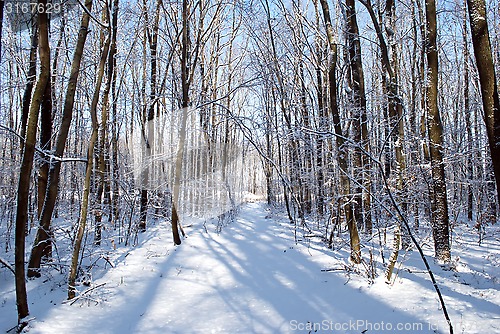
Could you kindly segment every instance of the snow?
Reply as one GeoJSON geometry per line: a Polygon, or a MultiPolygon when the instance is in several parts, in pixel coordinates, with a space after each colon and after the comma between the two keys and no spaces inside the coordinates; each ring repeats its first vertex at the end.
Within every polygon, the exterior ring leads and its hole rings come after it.
{"type": "Polygon", "coordinates": [[[13,272],[14,274],[15,270],[14,266],[13,266],[6,260],[1,257],[0,258],[0,265],[4,266],[12,272],[13,272]]]}
{"type": "MultiPolygon", "coordinates": [[[[310,332],[365,333],[395,332],[400,333],[446,333],[448,328],[434,290],[417,252],[402,253],[397,266],[397,277],[393,284],[384,283],[382,264],[377,263],[378,277],[370,285],[363,265],[356,267],[346,262],[348,249],[329,250],[318,238],[301,238],[296,244],[292,227],[279,213],[271,212],[264,203],[249,203],[242,206],[234,221],[223,228],[219,235],[208,223],[196,222],[186,227],[187,237],[180,246],[173,247],[168,222],[160,222],[139,236],[139,244],[135,247],[118,247],[110,252],[108,261],[114,265],[95,271],[90,287],[78,286],[81,298],[71,304],[66,301],[66,277],[53,270],[43,274],[49,277],[27,282],[31,320],[28,333],[304,333],[310,332]]],[[[454,234],[453,255],[456,271],[447,271],[434,264],[433,269],[443,294],[456,333],[500,333],[500,303],[499,284],[500,245],[494,237],[486,238],[479,247],[472,233],[454,234]]],[[[5,332],[16,325],[15,293],[13,274],[7,269],[0,266],[0,331],[5,332]]],[[[363,251],[366,258],[368,245],[363,251]]]]}

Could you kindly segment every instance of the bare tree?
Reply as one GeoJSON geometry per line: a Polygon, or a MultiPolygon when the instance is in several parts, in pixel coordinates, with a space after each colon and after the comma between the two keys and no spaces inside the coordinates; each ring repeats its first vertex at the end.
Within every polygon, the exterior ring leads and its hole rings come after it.
{"type": "Polygon", "coordinates": [[[369,160],[367,156],[362,153],[362,148],[365,152],[369,152],[369,146],[367,125],[365,83],[362,62],[362,55],[358,24],[357,23],[355,0],[346,0],[347,31],[348,53],[348,67],[350,72],[348,76],[348,82],[351,87],[350,102],[352,109],[351,117],[353,118],[352,129],[353,135],[353,139],[357,145],[354,149],[352,157],[353,162],[354,176],[358,184],[354,188],[353,208],[356,222],[358,228],[367,228],[371,231],[370,198],[369,192],[370,186],[370,178],[368,169],[369,165],[369,160]],[[365,188],[364,195],[361,186],[365,188]],[[369,223],[364,220],[369,219],[369,223]]]}
{"type": "MultiPolygon", "coordinates": [[[[391,59],[390,49],[382,30],[381,23],[377,17],[372,4],[370,0],[360,0],[367,9],[375,29],[379,44],[381,54],[382,80],[383,89],[387,94],[387,113],[389,117],[389,132],[393,142],[396,161],[396,187],[398,191],[398,195],[402,200],[402,211],[405,215],[407,210],[403,194],[404,192],[403,185],[404,174],[406,163],[403,153],[404,131],[402,104],[398,89],[397,66],[397,54],[394,43],[392,43],[392,62],[391,59]]],[[[406,237],[405,228],[400,224],[401,218],[397,220],[394,240],[393,249],[386,272],[386,277],[389,282],[397,260],[402,238],[399,234],[403,233],[406,237]]],[[[386,3],[386,15],[388,16],[389,26],[386,30],[390,31],[389,40],[394,41],[394,28],[395,14],[394,1],[388,0],[386,3]]],[[[404,238],[405,244],[409,243],[408,237],[404,238]]]]}
{"type": "Polygon", "coordinates": [[[473,145],[472,126],[471,116],[472,110],[470,105],[469,88],[470,90],[469,77],[469,43],[467,37],[467,11],[466,0],[464,0],[464,10],[463,33],[463,59],[464,85],[463,89],[464,101],[464,109],[466,126],[468,147],[470,152],[467,156],[467,197],[467,217],[471,222],[473,218],[473,187],[472,182],[474,171],[473,172],[472,149],[473,145]]]}
{"type": "MultiPolygon", "coordinates": [[[[52,89],[52,76],[51,74],[45,88],[43,100],[40,112],[40,146],[43,152],[50,152],[52,135],[52,96],[53,98],[52,89]]],[[[38,217],[40,218],[45,198],[45,194],[47,187],[49,171],[49,156],[43,153],[41,155],[41,162],[38,174],[38,188],[37,199],[38,205],[37,209],[38,217]]],[[[50,241],[43,250],[42,256],[48,258],[52,258],[52,244],[50,241]]],[[[53,233],[51,228],[50,230],[44,232],[47,234],[47,239],[52,239],[53,233]]]]}
{"type": "Polygon", "coordinates": [[[347,145],[341,125],[340,117],[337,100],[337,81],[336,77],[337,51],[337,46],[331,21],[330,13],[328,4],[326,0],[321,0],[321,4],[324,18],[331,55],[331,60],[328,77],[329,81],[330,105],[330,110],[333,120],[333,125],[336,137],[337,146],[339,151],[338,160],[340,171],[340,185],[342,193],[341,201],[344,208],[345,220],[349,230],[350,237],[351,259],[354,263],[360,263],[361,259],[360,240],[356,223],[354,220],[353,210],[349,196],[350,192],[350,180],[348,174],[347,149],[347,145]]]}
{"type": "MultiPolygon", "coordinates": [[[[288,131],[292,132],[291,122],[289,112],[289,103],[287,98],[285,95],[285,87],[276,48],[275,36],[272,25],[271,11],[268,0],[262,2],[266,17],[266,25],[268,30],[270,47],[268,52],[271,54],[272,71],[277,80],[277,94],[273,88],[271,91],[273,108],[278,101],[284,121],[288,131]]],[[[290,201],[289,197],[295,197],[294,193],[290,193],[290,188],[283,179],[283,194],[287,212],[290,222],[295,224],[295,220],[292,216],[290,201]]],[[[280,167],[284,167],[284,160],[282,150],[282,141],[278,138],[277,138],[278,163],[280,167]]],[[[297,165],[299,160],[297,156],[292,156],[292,173],[294,176],[298,175],[298,170],[297,165]]],[[[293,155],[297,153],[295,140],[293,137],[290,141],[290,150],[293,155]]],[[[278,127],[278,118],[277,111],[273,109],[274,122],[276,127],[278,127]]],[[[299,212],[299,216],[303,218],[301,203],[297,203],[299,212]]]]}
{"type": "Polygon", "coordinates": [[[64,103],[62,122],[59,129],[59,134],[56,141],[54,156],[51,156],[51,163],[45,200],[40,220],[40,223],[32,249],[28,266],[28,277],[41,277],[39,270],[44,250],[48,243],[53,242],[48,238],[48,233],[57,196],[60,176],[61,163],[72,118],[76,91],[85,41],[87,37],[90,18],[89,14],[92,7],[92,0],[86,0],[84,13],[83,13],[75,51],[72,63],[70,77],[64,103]]]}
{"type": "MultiPolygon", "coordinates": [[[[328,129],[326,116],[326,96],[323,83],[326,78],[324,76],[325,72],[322,65],[322,58],[324,57],[324,53],[320,31],[320,15],[318,7],[318,1],[314,0],[315,14],[315,26],[317,31],[315,35],[315,48],[316,66],[315,70],[316,74],[316,80],[317,84],[316,89],[318,109],[318,129],[321,133],[328,129]]],[[[317,137],[316,148],[317,148],[316,157],[316,164],[318,169],[317,182],[318,187],[317,192],[317,209],[320,216],[324,215],[325,209],[325,182],[326,170],[325,166],[328,165],[324,162],[325,150],[325,141],[322,135],[317,137]]]]}
{"type": "Polygon", "coordinates": [[[144,155],[145,154],[146,165],[141,176],[142,180],[142,184],[140,204],[140,222],[138,227],[141,232],[146,230],[148,199],[148,193],[150,166],[151,152],[155,141],[153,121],[155,117],[155,106],[157,105],[158,95],[157,79],[158,75],[158,61],[157,57],[158,49],[158,39],[159,27],[160,11],[162,4],[162,0],[158,0],[156,4],[152,25],[153,26],[149,27],[149,16],[146,1],[144,1],[144,12],[146,24],[145,30],[150,52],[150,94],[148,103],[144,104],[144,113],[143,117],[145,120],[143,127],[148,127],[142,129],[145,145],[144,155]]]}
{"type": "Polygon", "coordinates": [[[445,173],[443,158],[443,128],[438,107],[438,62],[437,37],[436,6],[435,0],[426,0],[425,4],[427,33],[426,39],[428,71],[427,74],[428,79],[427,88],[427,106],[428,128],[430,147],[430,154],[432,174],[431,195],[431,214],[435,253],[436,259],[445,263],[449,263],[451,259],[450,249],[449,230],[448,202],[447,197],[445,173]]]}
{"type": "Polygon", "coordinates": [[[181,244],[181,241],[179,233],[179,218],[178,214],[179,206],[179,196],[182,171],[182,162],[184,155],[184,146],[186,135],[186,126],[189,103],[189,89],[191,81],[188,68],[190,59],[189,56],[190,41],[189,32],[189,25],[190,9],[189,0],[183,0],[182,5],[182,31],[181,54],[181,88],[182,92],[181,105],[181,122],[179,132],[179,139],[178,150],[176,154],[173,187],[173,199],[171,223],[174,243],[177,245],[181,244]]]}
{"type": "MultiPolygon", "coordinates": [[[[76,293],[75,283],[78,271],[78,263],[81,245],[83,239],[88,213],[91,177],[93,173],[94,151],[98,137],[99,127],[97,113],[97,108],[100,96],[101,87],[104,75],[105,67],[108,57],[111,41],[111,29],[109,26],[109,18],[107,19],[108,27],[102,51],[96,80],[96,84],[90,109],[92,129],[87,154],[87,163],[83,189],[81,209],[80,210],[80,217],[77,226],[77,232],[74,243],[70,271],[68,279],[68,299],[74,298],[76,293]]],[[[104,109],[107,108],[107,94],[103,96],[104,101],[104,109]]],[[[101,112],[106,113],[107,109],[101,112]]]]}
{"type": "Polygon", "coordinates": [[[483,106],[484,118],[486,125],[491,158],[496,182],[498,201],[500,205],[500,102],[498,92],[498,88],[492,54],[487,19],[485,0],[467,0],[474,52],[476,63],[478,70],[483,106]]]}
{"type": "MultiPolygon", "coordinates": [[[[15,239],[15,265],[16,287],[16,301],[18,313],[18,321],[19,331],[27,325],[26,318],[29,314],[25,281],[25,238],[27,222],[28,202],[30,182],[31,175],[35,150],[39,110],[45,96],[46,86],[49,82],[50,72],[50,52],[48,36],[48,20],[46,12],[39,13],[38,23],[39,27],[39,39],[40,73],[31,101],[27,124],[26,136],[24,145],[22,161],[19,175],[15,239]]],[[[46,6],[46,0],[39,0],[38,6],[46,6]]]]}

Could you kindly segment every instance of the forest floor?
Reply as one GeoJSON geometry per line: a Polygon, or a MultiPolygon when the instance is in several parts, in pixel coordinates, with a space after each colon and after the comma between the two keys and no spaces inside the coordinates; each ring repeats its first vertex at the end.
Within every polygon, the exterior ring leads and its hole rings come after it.
{"type": "MultiPolygon", "coordinates": [[[[180,246],[173,246],[168,221],[159,221],[139,237],[137,247],[111,247],[95,259],[101,264],[95,266],[88,286],[80,286],[79,298],[73,303],[66,303],[66,270],[45,270],[44,278],[28,281],[29,305],[32,319],[27,330],[31,333],[314,333],[448,333],[448,328],[435,292],[417,252],[402,253],[396,268],[396,279],[390,284],[385,283],[378,239],[363,248],[365,265],[354,266],[347,261],[347,247],[329,250],[319,238],[299,232],[295,241],[293,228],[280,213],[272,212],[264,203],[247,203],[242,206],[233,221],[216,234],[214,224],[201,222],[186,226],[187,237],[180,246]],[[371,249],[378,277],[370,281],[368,262],[371,249]]],[[[456,333],[500,333],[500,244],[497,233],[490,233],[479,247],[473,228],[463,224],[455,227],[453,251],[454,270],[445,270],[429,259],[442,292],[456,333]]],[[[15,292],[13,274],[0,265],[0,331],[4,332],[16,326],[15,292]]],[[[432,255],[430,235],[420,236],[427,254],[432,255]]],[[[390,257],[389,249],[383,248],[385,258],[390,257]]]]}

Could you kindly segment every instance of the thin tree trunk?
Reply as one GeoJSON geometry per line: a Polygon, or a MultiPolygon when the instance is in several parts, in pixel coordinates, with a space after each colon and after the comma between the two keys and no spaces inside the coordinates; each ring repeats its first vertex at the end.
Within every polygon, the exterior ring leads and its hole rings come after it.
{"type": "MultiPolygon", "coordinates": [[[[157,85],[157,53],[160,11],[162,0],[158,0],[152,25],[151,31],[147,27],[147,37],[150,50],[150,92],[149,105],[146,116],[147,122],[147,136],[145,131],[144,133],[145,137],[144,139],[146,144],[145,153],[146,166],[144,166],[143,181],[141,192],[141,197],[139,230],[143,232],[146,228],[148,201],[149,175],[153,168],[151,164],[151,157],[153,148],[155,144],[154,131],[154,125],[153,123],[155,115],[155,107],[158,98],[157,85]]],[[[145,8],[146,17],[147,19],[147,9],[145,8]]],[[[144,6],[146,6],[146,1],[144,1],[144,6]]]]}
{"type": "MultiPolygon", "coordinates": [[[[407,197],[404,182],[406,171],[406,159],[404,153],[403,143],[405,143],[405,138],[404,131],[405,127],[403,115],[403,104],[399,92],[399,75],[398,52],[398,43],[395,36],[396,26],[396,9],[394,0],[387,0],[386,5],[386,13],[390,28],[385,30],[391,32],[388,33],[392,62],[392,68],[389,86],[389,111],[391,130],[394,128],[394,146],[397,168],[397,182],[398,196],[400,200],[403,214],[407,214],[407,197]]],[[[411,243],[403,226],[402,230],[403,236],[403,246],[405,247],[411,243]]]]}
{"type": "MultiPolygon", "coordinates": [[[[322,53],[321,37],[319,36],[320,28],[320,17],[317,0],[314,1],[315,11],[315,15],[317,32],[315,38],[316,73],[318,109],[318,130],[322,132],[327,130],[327,124],[325,114],[325,106],[323,86],[324,74],[321,67],[322,53]]],[[[326,173],[324,169],[324,148],[325,142],[323,136],[318,134],[316,141],[316,151],[317,179],[318,188],[317,191],[317,209],[320,216],[324,215],[325,209],[325,186],[324,182],[326,173]]]]}
{"type": "Polygon", "coordinates": [[[90,138],[87,156],[87,164],[80,212],[80,218],[79,218],[77,234],[74,242],[72,258],[68,282],[68,299],[74,298],[76,293],[75,284],[78,268],[79,255],[87,220],[88,210],[88,202],[90,190],[90,183],[93,166],[93,159],[95,143],[97,142],[98,134],[98,127],[93,125],[92,133],[90,138]]]}
{"type": "MultiPolygon", "coordinates": [[[[398,196],[402,197],[402,211],[406,214],[406,202],[402,194],[404,186],[403,182],[406,163],[403,152],[404,132],[404,124],[402,118],[402,102],[398,92],[397,61],[397,53],[395,49],[395,42],[392,43],[392,63],[390,57],[389,48],[384,37],[379,21],[376,16],[370,0],[361,0],[361,3],[367,8],[376,32],[379,42],[381,54],[381,63],[384,70],[388,75],[388,80],[382,80],[383,84],[388,96],[388,110],[390,122],[390,130],[393,134],[393,138],[396,161],[397,169],[397,182],[398,196]]],[[[389,0],[386,4],[386,10],[388,19],[391,23],[391,29],[394,29],[395,11],[394,2],[389,0]]],[[[395,36],[389,36],[391,41],[395,36]]]]}
{"type": "MultiPolygon", "coordinates": [[[[51,148],[52,130],[52,118],[53,110],[52,112],[53,105],[52,101],[53,95],[53,78],[52,73],[49,77],[49,81],[46,86],[40,113],[40,146],[44,152],[50,152],[51,148]]],[[[49,172],[49,163],[47,155],[42,154],[41,159],[41,164],[39,169],[38,178],[37,201],[38,206],[37,209],[37,217],[40,219],[46,192],[49,172]]],[[[44,249],[42,256],[48,259],[52,259],[52,244],[50,241],[44,249]]],[[[53,238],[53,232],[51,228],[50,230],[46,232],[48,241],[53,238]]],[[[57,68],[57,63],[55,59],[54,70],[57,68]]],[[[57,57],[57,48],[55,57],[57,57]]],[[[51,25],[49,21],[47,25],[51,25]]],[[[50,54],[49,56],[49,62],[50,60],[50,54]]]]}
{"type": "MultiPolygon", "coordinates": [[[[232,26],[229,45],[228,56],[228,66],[227,70],[228,74],[227,83],[227,89],[226,110],[225,131],[223,141],[223,148],[221,161],[222,175],[222,180],[226,189],[228,198],[231,206],[231,210],[236,210],[236,204],[232,187],[227,177],[228,159],[229,150],[233,150],[230,147],[231,142],[230,135],[230,127],[229,123],[231,107],[231,96],[233,76],[233,65],[232,67],[234,41],[236,37],[236,12],[232,11],[232,26]]],[[[201,28],[199,33],[202,32],[201,28]]]]}
{"type": "Polygon", "coordinates": [[[426,4],[425,8],[426,12],[427,34],[426,44],[427,48],[428,77],[427,90],[427,112],[429,133],[432,176],[431,217],[434,241],[435,255],[437,260],[444,263],[449,263],[451,259],[450,248],[448,206],[444,165],[443,158],[443,128],[438,107],[438,58],[437,43],[436,0],[426,0],[426,4]]]}
{"type": "MultiPolygon", "coordinates": [[[[353,140],[360,146],[354,148],[353,161],[354,178],[359,184],[354,187],[354,200],[355,206],[354,210],[356,223],[359,228],[366,228],[364,218],[366,218],[364,211],[370,212],[370,198],[368,192],[370,187],[369,176],[369,161],[368,157],[363,157],[361,150],[369,151],[366,111],[366,100],[364,80],[364,74],[361,56],[361,48],[359,32],[356,15],[355,0],[346,0],[347,28],[347,34],[349,57],[349,66],[351,75],[352,91],[352,110],[353,126],[352,124],[353,140]],[[366,189],[364,197],[361,185],[365,186],[366,189]]],[[[368,216],[371,220],[369,213],[368,216]]]]}
{"type": "Polygon", "coordinates": [[[28,116],[30,109],[30,105],[33,89],[35,82],[36,78],[37,60],[37,50],[39,42],[38,39],[38,16],[34,15],[31,37],[31,44],[27,77],[27,81],[22,100],[21,121],[21,132],[20,130],[21,141],[20,146],[22,151],[24,143],[23,142],[23,138],[25,138],[27,129],[26,128],[28,120],[28,116]]]}
{"type": "MultiPolygon", "coordinates": [[[[111,54],[110,49],[112,29],[110,28],[107,33],[103,48],[104,53],[102,57],[106,57],[108,65],[107,70],[106,84],[102,93],[103,97],[100,128],[101,128],[98,144],[97,171],[98,171],[98,185],[96,197],[96,202],[97,206],[95,216],[96,223],[94,241],[96,245],[100,245],[102,236],[102,220],[106,207],[110,205],[109,186],[109,154],[108,131],[109,105],[109,100],[114,68],[114,54],[111,54]]],[[[102,75],[99,67],[99,80],[98,84],[100,89],[105,64],[102,64],[102,75]]],[[[108,7],[107,3],[104,12],[105,19],[109,25],[110,19],[108,16],[108,7]]]]}
{"type": "MultiPolygon", "coordinates": [[[[266,153],[268,158],[272,160],[273,158],[273,153],[272,130],[272,116],[270,110],[269,102],[269,98],[266,91],[265,108],[266,114],[265,123],[266,129],[265,133],[266,141],[266,153]]],[[[271,163],[267,159],[264,162],[264,171],[266,179],[267,197],[267,203],[272,206],[275,202],[274,192],[273,185],[273,171],[271,163]]]]}
{"type": "Polygon", "coordinates": [[[490,42],[485,1],[483,0],[467,0],[474,52],[478,70],[482,99],[484,116],[487,132],[491,158],[492,159],[494,175],[496,180],[498,202],[500,205],[500,102],[498,93],[498,89],[490,42]]]}
{"type": "MultiPolygon", "coordinates": [[[[268,0],[264,2],[265,8],[267,25],[271,47],[273,66],[278,85],[279,98],[280,108],[288,130],[292,135],[289,144],[289,148],[288,152],[291,155],[292,173],[293,178],[298,175],[300,170],[299,159],[297,153],[297,143],[291,121],[289,103],[285,94],[285,86],[283,80],[283,75],[279,65],[274,34],[272,26],[271,12],[268,0]]],[[[296,200],[295,191],[295,187],[287,187],[283,182],[284,192],[284,198],[287,209],[288,216],[291,223],[295,223],[290,210],[290,205],[288,197],[288,188],[292,189],[290,192],[298,210],[298,216],[302,219],[304,218],[302,204],[299,200],[296,200]]],[[[281,141],[278,139],[278,155],[279,165],[283,166],[281,147],[281,141]]],[[[273,102],[278,100],[273,89],[272,91],[273,97],[273,102]]],[[[275,118],[276,128],[278,125],[277,116],[275,112],[275,118]]]]}
{"type": "MultiPolygon", "coordinates": [[[[48,84],[50,75],[50,53],[48,37],[48,24],[47,14],[43,12],[39,14],[39,51],[41,67],[40,74],[31,102],[28,120],[22,160],[19,177],[16,219],[15,242],[15,270],[16,292],[16,300],[18,315],[19,332],[27,324],[25,318],[29,315],[25,279],[25,242],[26,228],[28,220],[28,203],[30,183],[35,148],[39,110],[43,101],[46,85],[48,84]]],[[[47,0],[39,0],[38,6],[45,6],[47,0]]]]}
{"type": "MultiPolygon", "coordinates": [[[[49,152],[51,148],[52,126],[52,89],[51,76],[49,76],[49,81],[46,85],[40,113],[40,146],[44,152],[49,152]]],[[[37,199],[38,209],[37,207],[38,218],[40,218],[43,207],[47,186],[49,170],[49,158],[44,154],[42,154],[42,160],[38,175],[38,188],[37,199]]],[[[48,242],[43,250],[42,256],[48,259],[52,258],[52,243],[48,242]]],[[[46,239],[48,240],[52,239],[53,235],[52,228],[47,231],[43,231],[47,234],[46,239]]]]}
{"type": "Polygon", "coordinates": [[[3,28],[4,10],[5,0],[0,0],[0,56],[1,58],[2,50],[2,44],[1,42],[2,38],[3,28]]]}
{"type": "Polygon", "coordinates": [[[179,221],[178,210],[180,207],[179,199],[181,175],[182,175],[182,165],[184,154],[184,147],[186,135],[186,126],[189,103],[189,71],[188,67],[189,55],[188,56],[190,43],[189,38],[189,9],[188,0],[183,0],[182,5],[182,37],[181,60],[181,80],[182,98],[181,105],[182,109],[181,122],[179,132],[178,150],[176,156],[175,170],[174,174],[173,191],[172,220],[171,219],[173,239],[176,245],[180,245],[181,241],[179,233],[179,221]]]}
{"type": "Polygon", "coordinates": [[[57,198],[60,175],[61,161],[64,151],[72,118],[76,88],[80,71],[80,66],[82,58],[84,46],[87,38],[90,15],[86,12],[90,12],[92,7],[92,0],[86,0],[85,5],[87,10],[83,12],[78,38],[72,63],[71,71],[66,94],[63,110],[63,115],[58,137],[56,141],[54,156],[51,160],[47,189],[39,227],[35,239],[31,253],[28,268],[28,277],[41,277],[39,270],[43,251],[47,244],[50,240],[44,239],[47,235],[46,231],[49,231],[52,216],[55,204],[57,198]]]}
{"type": "MultiPolygon", "coordinates": [[[[302,135],[304,136],[303,140],[304,144],[301,152],[299,149],[298,153],[301,158],[301,168],[299,172],[299,179],[302,185],[301,188],[301,195],[305,213],[310,214],[312,209],[312,186],[310,178],[312,171],[313,152],[312,149],[311,135],[307,132],[302,135]]],[[[297,78],[300,83],[300,108],[302,121],[302,125],[307,129],[311,129],[309,110],[307,103],[306,82],[305,83],[304,69],[302,55],[298,65],[298,73],[299,77],[297,78]]],[[[302,54],[302,49],[300,51],[302,54]]]]}
{"type": "MultiPolygon", "coordinates": [[[[402,117],[402,102],[399,96],[398,88],[397,67],[398,69],[396,48],[393,35],[389,35],[389,41],[392,41],[392,63],[390,59],[389,48],[384,37],[379,21],[376,16],[370,0],[362,1],[361,1],[368,11],[375,29],[379,42],[381,54],[381,63],[383,71],[382,78],[383,89],[387,94],[387,107],[389,119],[389,127],[394,147],[394,154],[396,158],[396,186],[402,209],[401,211],[405,214],[407,210],[406,201],[406,197],[404,194],[403,183],[404,173],[406,166],[402,145],[404,140],[404,127],[402,117]],[[387,71],[388,79],[384,78],[387,71]]],[[[410,244],[408,233],[405,228],[400,222],[401,218],[396,221],[397,226],[394,233],[396,234],[394,240],[392,253],[389,259],[389,263],[385,273],[387,281],[390,281],[394,267],[396,263],[401,245],[401,239],[405,248],[410,244]],[[401,233],[405,237],[401,238],[401,233]]],[[[386,3],[386,14],[388,18],[391,33],[394,34],[394,26],[395,14],[394,1],[388,0],[386,3]]]]}
{"type": "Polygon", "coordinates": [[[469,52],[467,36],[467,9],[466,4],[467,0],[464,0],[464,10],[463,33],[463,43],[464,85],[463,89],[464,99],[464,110],[467,135],[467,151],[468,151],[466,164],[467,172],[467,188],[466,186],[467,194],[467,216],[470,222],[473,218],[473,185],[472,183],[474,175],[473,170],[472,147],[473,140],[472,133],[472,128],[471,115],[472,111],[470,107],[469,88],[469,52]]]}
{"type": "MultiPolygon", "coordinates": [[[[75,238],[68,282],[68,299],[74,298],[76,291],[75,285],[78,269],[79,254],[87,220],[91,178],[93,169],[94,153],[94,149],[98,138],[99,126],[97,119],[97,109],[106,62],[107,61],[110,47],[111,31],[108,29],[101,55],[93,98],[90,109],[92,127],[92,131],[88,147],[86,173],[85,175],[79,221],[77,225],[77,234],[75,238]]],[[[106,108],[106,95],[103,98],[103,113],[107,112],[106,108]]],[[[107,85],[110,85],[108,80],[107,85]]]]}
{"type": "Polygon", "coordinates": [[[331,22],[330,14],[327,0],[320,0],[323,12],[330,49],[332,54],[332,58],[329,70],[330,109],[332,115],[335,134],[339,153],[338,156],[338,161],[340,169],[340,186],[342,193],[342,201],[345,212],[345,217],[350,236],[351,260],[355,263],[361,263],[361,258],[360,241],[357,227],[354,220],[352,208],[350,202],[350,181],[348,176],[347,149],[340,121],[337,99],[336,74],[337,52],[337,46],[331,22]]]}
{"type": "Polygon", "coordinates": [[[430,161],[430,156],[428,138],[427,112],[426,101],[426,73],[425,69],[426,55],[427,46],[425,42],[426,38],[426,26],[423,22],[425,18],[424,15],[423,9],[421,4],[421,0],[414,0],[417,10],[419,24],[420,28],[420,34],[422,41],[420,48],[420,59],[419,66],[420,80],[421,96],[420,105],[422,113],[420,121],[420,134],[422,142],[422,155],[425,161],[430,161]]]}
{"type": "Polygon", "coordinates": [[[118,157],[118,141],[117,118],[117,104],[116,73],[117,35],[119,3],[119,0],[113,0],[113,4],[111,24],[112,25],[110,49],[108,63],[108,78],[111,82],[111,150],[112,172],[111,189],[112,193],[111,200],[111,216],[110,218],[112,223],[116,228],[116,224],[119,220],[118,204],[119,198],[118,180],[119,176],[118,157]]]}

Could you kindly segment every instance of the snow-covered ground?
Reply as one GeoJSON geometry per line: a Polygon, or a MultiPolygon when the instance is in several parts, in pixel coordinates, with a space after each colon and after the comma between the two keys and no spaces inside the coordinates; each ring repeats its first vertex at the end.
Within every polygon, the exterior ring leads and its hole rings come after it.
{"type": "MultiPolygon", "coordinates": [[[[88,290],[73,304],[65,302],[66,292],[65,277],[55,270],[44,273],[48,277],[28,282],[30,311],[33,318],[28,329],[30,333],[320,333],[445,333],[449,331],[436,295],[416,251],[401,255],[397,268],[397,277],[393,284],[385,284],[376,242],[363,249],[366,256],[372,246],[379,276],[371,285],[368,281],[365,266],[354,267],[344,260],[348,257],[347,248],[334,251],[327,248],[316,238],[302,238],[295,244],[293,229],[280,215],[270,212],[263,203],[249,203],[242,206],[237,217],[218,234],[214,232],[214,228],[200,223],[185,227],[188,235],[181,246],[173,247],[168,222],[159,222],[140,237],[137,247],[119,247],[110,253],[90,282],[90,287],[80,286],[80,291],[88,290]]],[[[456,333],[500,333],[500,242],[492,235],[478,247],[477,238],[464,227],[465,233],[455,233],[453,254],[456,271],[446,271],[433,264],[433,269],[443,294],[456,333]]],[[[0,331],[4,332],[16,326],[15,292],[13,274],[0,265],[0,331]]],[[[432,254],[429,244],[426,249],[432,254]]]]}

